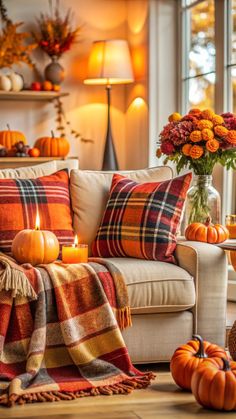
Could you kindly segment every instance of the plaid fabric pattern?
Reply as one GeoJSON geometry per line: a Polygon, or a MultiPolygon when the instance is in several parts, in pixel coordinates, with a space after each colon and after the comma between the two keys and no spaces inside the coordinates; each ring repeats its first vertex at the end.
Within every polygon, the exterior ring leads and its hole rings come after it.
{"type": "MultiPolygon", "coordinates": [[[[124,282],[121,274],[113,269],[111,263],[108,271],[106,264],[94,260],[88,264],[66,265],[55,263],[34,268],[30,265],[21,266],[26,278],[37,295],[36,300],[20,296],[12,297],[12,291],[1,290],[0,295],[0,372],[0,404],[10,406],[16,403],[20,404],[47,401],[70,400],[83,396],[105,394],[127,394],[134,388],[147,387],[153,375],[149,373],[143,374],[132,365],[121,333],[116,320],[116,312],[127,303],[127,290],[124,290],[124,282]]],[[[11,269],[17,269],[14,262],[10,261],[11,269]]]]}
{"type": "Polygon", "coordinates": [[[191,179],[191,173],[167,181],[156,183],[147,183],[139,184],[116,173],[113,177],[109,198],[105,212],[95,240],[92,245],[92,251],[94,256],[107,257],[131,257],[175,263],[173,253],[176,246],[176,232],[179,225],[182,210],[187,191],[189,187],[191,179]]]}
{"type": "Polygon", "coordinates": [[[61,245],[68,243],[73,243],[74,236],[73,233],[69,191],[69,177],[67,171],[63,170],[49,176],[45,176],[37,179],[0,179],[0,250],[8,254],[11,252],[11,245],[16,233],[23,229],[34,229],[37,210],[39,212],[40,218],[40,228],[43,230],[49,230],[55,233],[61,245]]]}

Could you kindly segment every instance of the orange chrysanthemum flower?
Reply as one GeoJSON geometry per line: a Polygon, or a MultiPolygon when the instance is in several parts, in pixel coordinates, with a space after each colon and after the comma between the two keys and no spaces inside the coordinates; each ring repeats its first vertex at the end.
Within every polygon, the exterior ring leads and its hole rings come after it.
{"type": "Polygon", "coordinates": [[[179,113],[176,112],[172,114],[168,117],[169,122],[176,122],[180,121],[182,117],[179,113]]]}
{"type": "Polygon", "coordinates": [[[226,137],[228,142],[233,145],[236,145],[236,130],[232,130],[228,132],[227,137],[226,137]]]}
{"type": "Polygon", "coordinates": [[[214,127],[214,131],[217,136],[221,137],[225,137],[228,133],[229,132],[227,128],[221,125],[218,125],[214,127]]]}
{"type": "Polygon", "coordinates": [[[193,159],[198,159],[202,156],[204,152],[203,147],[197,145],[193,145],[195,146],[192,146],[191,151],[190,149],[189,156],[193,159]]]}
{"type": "Polygon", "coordinates": [[[199,121],[198,122],[197,126],[199,130],[208,129],[214,128],[213,127],[213,123],[211,121],[204,119],[203,119],[199,121]]]}
{"type": "Polygon", "coordinates": [[[156,157],[160,158],[162,154],[161,150],[159,147],[156,151],[156,157]]]}
{"type": "Polygon", "coordinates": [[[190,136],[190,140],[193,142],[200,142],[202,140],[202,136],[201,131],[197,130],[195,130],[191,132],[190,136]]]}
{"type": "Polygon", "coordinates": [[[212,119],[214,116],[215,115],[214,112],[209,109],[204,110],[202,112],[202,116],[203,118],[208,120],[212,120],[212,119]]]}
{"type": "Polygon", "coordinates": [[[191,110],[190,108],[189,114],[193,115],[197,115],[201,114],[201,110],[197,108],[192,108],[191,110]]]}
{"type": "Polygon", "coordinates": [[[213,124],[214,126],[223,124],[224,122],[223,116],[222,118],[220,115],[215,114],[212,119],[213,124]]]}
{"type": "Polygon", "coordinates": [[[187,143],[188,144],[185,144],[182,148],[182,152],[185,156],[189,156],[190,155],[190,151],[192,147],[192,145],[187,143]]]}
{"type": "Polygon", "coordinates": [[[213,131],[207,128],[206,128],[201,131],[203,140],[208,141],[208,140],[212,140],[214,138],[214,134],[213,131]]]}
{"type": "Polygon", "coordinates": [[[211,139],[209,140],[208,140],[206,144],[206,148],[209,152],[214,153],[218,150],[220,145],[219,141],[218,141],[215,139],[211,139]]]}

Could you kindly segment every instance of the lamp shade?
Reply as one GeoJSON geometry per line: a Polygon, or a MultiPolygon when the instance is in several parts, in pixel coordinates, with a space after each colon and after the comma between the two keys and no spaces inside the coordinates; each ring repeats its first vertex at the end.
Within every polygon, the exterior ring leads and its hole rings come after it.
{"type": "Polygon", "coordinates": [[[104,85],[117,84],[132,83],[134,80],[132,67],[130,53],[127,41],[123,40],[105,40],[103,41],[95,41],[93,44],[89,59],[88,68],[88,77],[84,81],[85,84],[100,84],[104,85]]]}

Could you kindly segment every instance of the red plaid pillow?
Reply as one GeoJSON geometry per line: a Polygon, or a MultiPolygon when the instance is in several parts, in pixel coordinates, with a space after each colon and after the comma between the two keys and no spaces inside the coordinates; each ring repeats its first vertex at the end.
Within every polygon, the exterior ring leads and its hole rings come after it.
{"type": "Polygon", "coordinates": [[[35,179],[0,179],[0,251],[10,254],[12,241],[17,233],[23,229],[33,229],[35,225],[36,214],[38,209],[40,217],[40,228],[43,230],[49,230],[54,232],[59,241],[60,245],[73,242],[73,236],[72,219],[70,206],[69,183],[69,178],[67,170],[63,170],[51,175],[42,177],[35,179]]]}
{"type": "Polygon", "coordinates": [[[179,225],[182,210],[187,191],[191,181],[191,173],[181,176],[164,182],[139,184],[116,173],[113,177],[109,198],[105,212],[95,240],[92,245],[92,251],[94,256],[105,257],[130,257],[176,263],[173,255],[176,245],[176,232],[179,225]]]}

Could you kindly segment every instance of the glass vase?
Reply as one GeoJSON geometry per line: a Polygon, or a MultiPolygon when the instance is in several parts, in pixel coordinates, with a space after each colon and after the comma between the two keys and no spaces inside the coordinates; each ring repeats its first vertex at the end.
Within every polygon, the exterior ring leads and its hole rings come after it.
{"type": "Polygon", "coordinates": [[[212,223],[220,223],[221,219],[221,205],[220,196],[217,190],[213,187],[212,182],[212,175],[195,175],[193,182],[193,184],[187,193],[185,208],[184,225],[185,229],[190,223],[197,222],[206,222],[207,217],[211,217],[212,223]]]}

